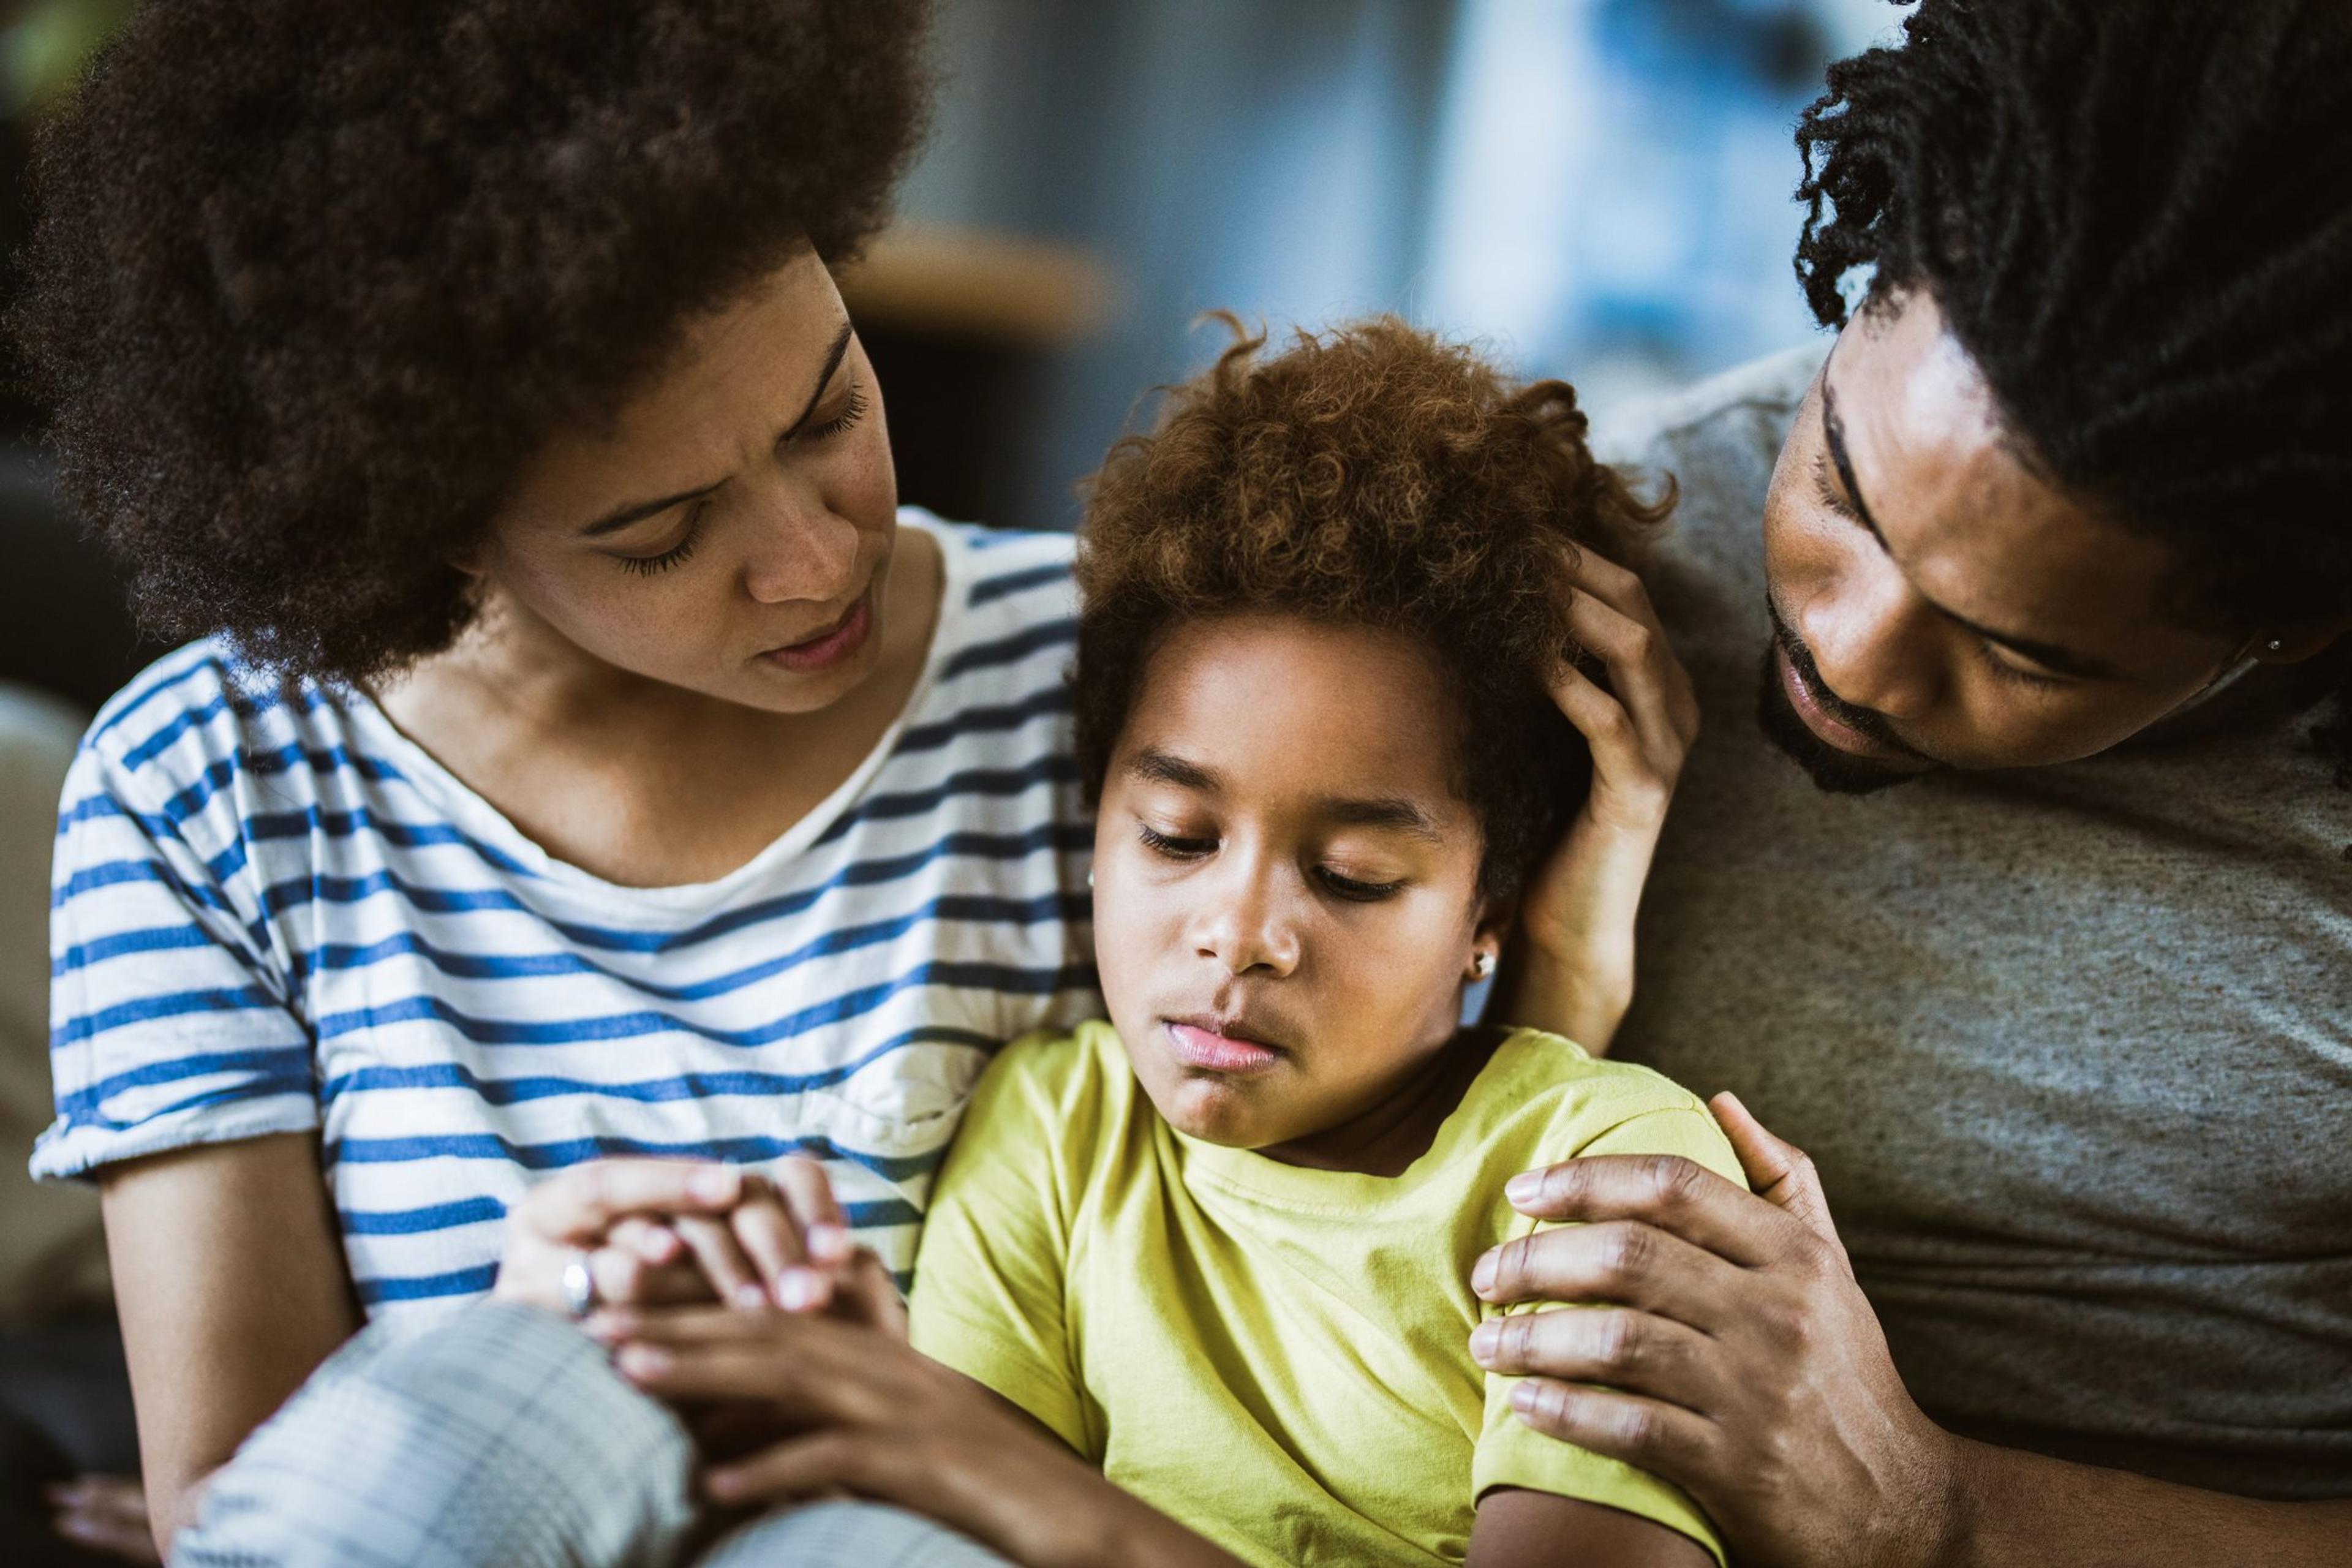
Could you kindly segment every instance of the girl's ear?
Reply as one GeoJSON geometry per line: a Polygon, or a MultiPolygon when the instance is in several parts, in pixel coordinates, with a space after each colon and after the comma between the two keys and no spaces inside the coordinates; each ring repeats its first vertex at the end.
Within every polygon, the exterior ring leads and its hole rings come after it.
{"type": "Polygon", "coordinates": [[[1484,900],[1474,932],[1468,975],[1475,982],[1492,977],[1515,922],[1516,906],[1484,900]]]}

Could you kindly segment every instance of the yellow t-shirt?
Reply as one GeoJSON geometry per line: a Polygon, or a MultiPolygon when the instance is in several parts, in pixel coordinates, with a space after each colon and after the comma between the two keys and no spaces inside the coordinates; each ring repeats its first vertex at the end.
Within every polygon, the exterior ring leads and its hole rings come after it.
{"type": "Polygon", "coordinates": [[[1699,1100],[1645,1068],[1593,1059],[1567,1039],[1523,1029],[1502,1042],[1422,1158],[1396,1178],[1305,1169],[1189,1138],[1170,1127],[1138,1087],[1114,1029],[1095,1022],[1066,1037],[1031,1036],[1007,1047],[985,1074],[936,1189],[919,1248],[911,1308],[915,1346],[1018,1404],[1126,1489],[1255,1565],[1460,1563],[1481,1492],[1501,1485],[1544,1490],[1622,1509],[1687,1533],[1722,1558],[1709,1524],[1684,1493],[1647,1473],[1533,1432],[1507,1403],[1513,1379],[1485,1374],[1468,1354],[1470,1330],[1497,1310],[1477,1300],[1466,1279],[1486,1248],[1538,1227],[1501,1197],[1515,1173],[1580,1153],[1675,1152],[1739,1181],[1738,1161],[1699,1100]]]}

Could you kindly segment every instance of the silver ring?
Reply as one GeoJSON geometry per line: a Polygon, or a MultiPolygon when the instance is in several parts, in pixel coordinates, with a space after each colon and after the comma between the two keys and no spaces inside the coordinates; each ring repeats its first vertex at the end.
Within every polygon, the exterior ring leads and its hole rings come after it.
{"type": "Polygon", "coordinates": [[[584,1320],[598,1305],[597,1289],[586,1252],[580,1252],[565,1264],[562,1273],[560,1289],[567,1314],[574,1321],[584,1320]]]}

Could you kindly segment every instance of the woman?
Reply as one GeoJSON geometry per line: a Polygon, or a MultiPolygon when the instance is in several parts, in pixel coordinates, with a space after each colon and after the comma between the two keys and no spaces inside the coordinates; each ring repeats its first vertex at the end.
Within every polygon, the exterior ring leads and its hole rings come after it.
{"type": "MultiPolygon", "coordinates": [[[[101,1181],[157,1533],[167,1545],[209,1474],[364,1319],[426,1321],[488,1292],[548,1308],[695,1297],[804,1302],[816,1290],[771,1184],[821,1160],[845,1208],[808,1210],[812,1247],[839,1248],[845,1226],[903,1270],[929,1177],[990,1044],[1092,1008],[1082,879],[1088,833],[1067,748],[1067,541],[950,529],[897,510],[880,395],[827,270],[874,226],[919,120],[919,5],[866,0],[645,4],[187,2],[141,13],[47,139],[22,332],[54,403],[67,490],[128,563],[150,625],[203,637],[135,682],[94,725],[63,802],[55,920],[58,1114],[36,1166],[101,1181]]],[[[1690,723],[1688,698],[1640,602],[1615,585],[1570,610],[1627,701],[1564,671],[1562,701],[1606,707],[1633,741],[1532,893],[1518,1012],[1598,1043],[1613,1025],[1631,969],[1583,951],[1637,888],[1690,723]]]]}

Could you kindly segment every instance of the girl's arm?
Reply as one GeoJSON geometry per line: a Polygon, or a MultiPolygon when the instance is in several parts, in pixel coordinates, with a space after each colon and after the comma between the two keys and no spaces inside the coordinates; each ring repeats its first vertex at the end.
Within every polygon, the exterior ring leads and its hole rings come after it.
{"type": "Polygon", "coordinates": [[[149,1510],[158,1548],[168,1560],[173,1535],[194,1516],[203,1483],[360,1323],[312,1133],[289,1133],[183,1150],[109,1168],[103,1179],[105,1217],[117,1301],[133,1388],[149,1510]]]}
{"type": "Polygon", "coordinates": [[[785,1420],[814,1431],[707,1472],[703,1481],[712,1500],[726,1506],[767,1505],[844,1489],[926,1514],[1030,1568],[1240,1568],[1228,1553],[1120,1489],[1039,1425],[985,1387],[871,1327],[831,1319],[709,1309],[661,1311],[614,1310],[592,1321],[592,1331],[617,1347],[615,1365],[638,1386],[666,1401],[756,1399],[785,1420]]]}
{"type": "Polygon", "coordinates": [[[1590,791],[1562,838],[1531,879],[1521,905],[1518,932],[1486,1016],[1493,1022],[1538,1027],[1570,1037],[1596,1056],[1604,1054],[1633,996],[1635,918],[1659,836],[1685,757],[1698,732],[1699,711],[1690,678],[1675,656],[1638,576],[1588,552],[1581,552],[1563,574],[1567,626],[1606,675],[1606,684],[1573,666],[1559,668],[1551,695],[1591,747],[1593,768],[1590,791]]]}
{"type": "Polygon", "coordinates": [[[1691,1538],[1647,1519],[1598,1504],[1540,1491],[1506,1488],[1488,1492],[1478,1504],[1465,1568],[1715,1568],[1713,1556],[1691,1538]]]}

